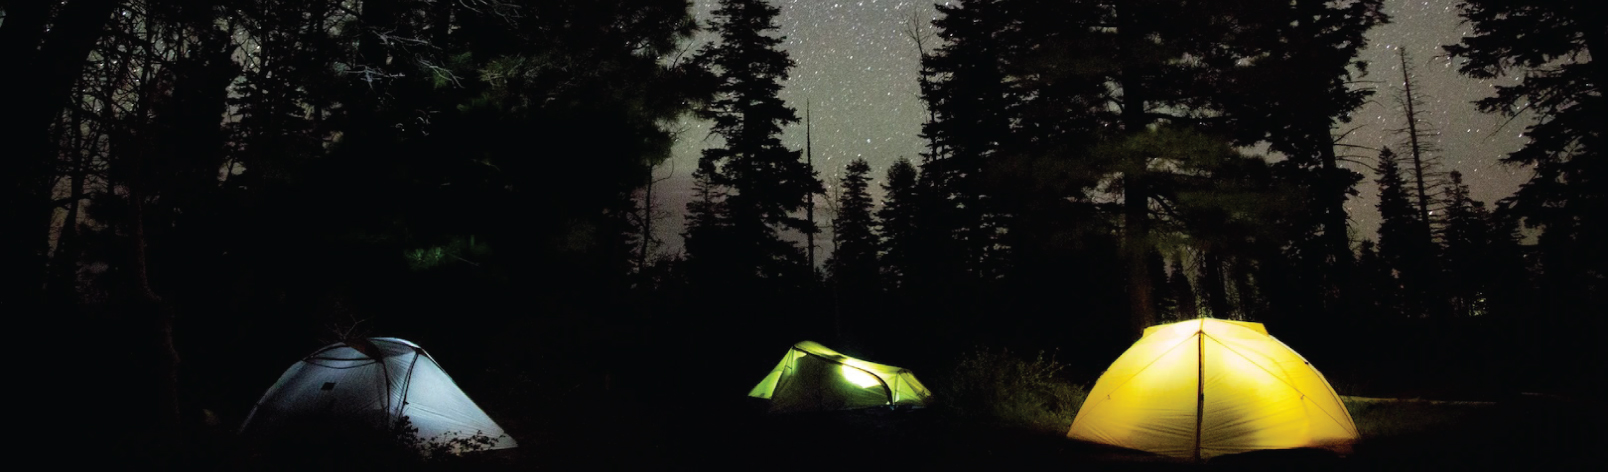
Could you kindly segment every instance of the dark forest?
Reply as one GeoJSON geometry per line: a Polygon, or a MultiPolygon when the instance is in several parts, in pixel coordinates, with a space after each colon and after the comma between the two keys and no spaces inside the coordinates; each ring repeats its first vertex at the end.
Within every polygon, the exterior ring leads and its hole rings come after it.
{"type": "MultiPolygon", "coordinates": [[[[26,363],[49,426],[15,430],[53,443],[86,436],[96,449],[43,459],[180,470],[418,467],[458,470],[663,470],[777,463],[776,468],[1122,468],[1176,466],[1066,438],[1083,396],[1149,326],[1203,318],[1256,322],[1319,369],[1363,430],[1355,453],[1319,465],[1347,470],[1454,467],[1571,468],[1598,444],[1605,357],[1596,350],[1608,310],[1608,123],[1605,4],[1596,0],[1465,0],[1456,7],[1474,33],[1456,44],[1417,46],[1447,56],[1468,79],[1519,75],[1478,102],[1482,112],[1524,120],[1525,146],[1502,160],[1532,175],[1510,198],[1479,202],[1458,170],[1434,167],[1415,127],[1396,146],[1360,149],[1338,143],[1364,102],[1394,99],[1393,90],[1363,79],[1365,33],[1390,21],[1380,0],[968,0],[940,2],[919,62],[925,151],[877,173],[862,159],[829,178],[806,149],[784,145],[783,130],[807,126],[804,106],[778,97],[795,64],[776,31],[777,1],[720,0],[710,21],[698,21],[689,0],[0,0],[0,310],[19,337],[71,360],[26,363]],[[520,447],[420,460],[352,434],[296,449],[264,449],[238,430],[284,368],[324,346],[373,337],[398,337],[418,344],[520,447]],[[934,395],[928,409],[771,415],[743,394],[801,340],[918,373],[934,395]],[[691,202],[655,210],[656,169],[684,139],[703,140],[691,202]],[[1345,205],[1365,180],[1377,183],[1378,233],[1360,233],[1345,205]],[[680,252],[657,250],[658,210],[686,213],[680,252]],[[711,137],[678,135],[673,124],[688,117],[709,122],[711,137]]],[[[1416,124],[1410,77],[1400,111],[1416,124]]]]}

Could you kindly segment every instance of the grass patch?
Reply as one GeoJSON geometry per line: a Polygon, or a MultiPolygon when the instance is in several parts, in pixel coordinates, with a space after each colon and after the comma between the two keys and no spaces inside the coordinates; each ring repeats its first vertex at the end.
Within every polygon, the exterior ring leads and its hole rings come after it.
{"type": "Polygon", "coordinates": [[[1038,432],[1064,434],[1068,429],[1077,411],[1087,394],[1086,386],[1065,380],[1062,376],[1065,366],[1041,351],[1031,358],[1012,354],[1008,349],[994,350],[983,346],[963,355],[951,373],[947,387],[941,390],[939,397],[950,412],[958,419],[989,424],[999,427],[1030,430],[1038,432]]]}
{"type": "Polygon", "coordinates": [[[1494,402],[1459,402],[1341,397],[1352,415],[1362,437],[1356,448],[1356,470],[1484,470],[1574,470],[1594,461],[1592,454],[1601,443],[1602,434],[1595,429],[1604,418],[1588,404],[1543,398],[1513,397],[1494,402]]]}
{"type": "Polygon", "coordinates": [[[1444,430],[1474,419],[1493,408],[1494,404],[1486,402],[1449,402],[1408,399],[1394,399],[1342,396],[1341,398],[1357,427],[1362,440],[1398,437],[1444,430]]]}

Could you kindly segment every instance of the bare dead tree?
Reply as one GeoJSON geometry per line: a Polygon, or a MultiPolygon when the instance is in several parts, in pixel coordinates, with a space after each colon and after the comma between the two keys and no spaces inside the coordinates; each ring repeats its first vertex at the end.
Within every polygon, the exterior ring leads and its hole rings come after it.
{"type": "Polygon", "coordinates": [[[328,311],[328,318],[325,324],[325,328],[328,338],[324,339],[325,343],[345,342],[356,339],[368,337],[369,329],[363,325],[368,322],[369,318],[360,318],[348,308],[342,298],[334,297],[329,300],[328,311]]]}
{"type": "Polygon", "coordinates": [[[1403,76],[1400,88],[1396,90],[1396,100],[1403,113],[1404,127],[1392,130],[1402,137],[1404,147],[1408,149],[1412,158],[1412,174],[1418,213],[1427,230],[1433,221],[1430,217],[1434,209],[1430,206],[1438,203],[1433,196],[1439,194],[1445,174],[1441,169],[1441,149],[1437,142],[1440,135],[1439,130],[1424,118],[1426,101],[1423,91],[1414,89],[1416,73],[1409,60],[1409,56],[1404,47],[1397,50],[1403,76]]]}
{"type": "Polygon", "coordinates": [[[910,17],[902,33],[910,40],[917,50],[918,58],[925,60],[931,54],[929,46],[936,41],[935,34],[930,28],[927,21],[922,20],[917,10],[912,9],[910,13],[910,17]]]}
{"type": "MultiPolygon", "coordinates": [[[[930,45],[936,42],[935,33],[930,29],[928,21],[923,21],[919,14],[918,10],[913,8],[910,13],[910,17],[904,29],[904,34],[910,39],[918,54],[918,83],[917,100],[921,99],[922,94],[931,89],[932,76],[927,66],[928,60],[931,54],[930,45]]],[[[928,139],[928,156],[937,156],[936,143],[932,139],[928,139]]],[[[935,111],[928,105],[928,124],[936,121],[935,111]]],[[[924,100],[922,105],[927,105],[924,100]]]]}

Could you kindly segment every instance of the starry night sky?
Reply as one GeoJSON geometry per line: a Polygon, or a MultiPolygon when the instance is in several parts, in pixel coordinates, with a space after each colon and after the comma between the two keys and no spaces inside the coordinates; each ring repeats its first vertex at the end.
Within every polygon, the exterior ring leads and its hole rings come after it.
{"type": "MultiPolygon", "coordinates": [[[[926,114],[917,88],[918,51],[906,32],[914,14],[929,34],[936,14],[932,0],[771,0],[782,9],[777,21],[787,51],[797,64],[780,95],[803,116],[808,99],[812,125],[814,163],[828,187],[828,199],[847,163],[863,156],[873,167],[873,195],[880,200],[881,184],[888,166],[901,156],[918,162],[924,143],[917,135],[926,114]]],[[[1406,48],[1416,75],[1413,91],[1426,102],[1424,118],[1439,134],[1435,141],[1443,171],[1460,170],[1471,187],[1474,198],[1490,204],[1513,193],[1531,172],[1499,164],[1497,159],[1523,146],[1521,134],[1527,122],[1521,119],[1502,126],[1505,118],[1481,113],[1469,102],[1490,95],[1495,81],[1478,81],[1461,77],[1439,46],[1454,43],[1468,30],[1456,15],[1457,0],[1385,1],[1392,23],[1371,30],[1363,58],[1370,63],[1369,73],[1358,85],[1376,87],[1375,99],[1338,131],[1352,131],[1342,143],[1369,148],[1341,148],[1341,152],[1371,166],[1380,146],[1394,146],[1400,155],[1403,138],[1393,132],[1405,125],[1395,97],[1402,79],[1396,48],[1406,48]]],[[[667,216],[657,224],[664,251],[680,251],[685,204],[691,196],[691,177],[701,149],[709,146],[707,125],[689,118],[678,125],[681,134],[671,162],[659,167],[655,204],[667,216]]],[[[1373,173],[1359,164],[1346,164],[1366,177],[1347,206],[1352,220],[1353,241],[1376,238],[1378,221],[1373,173]]],[[[817,197],[816,219],[823,229],[817,244],[830,251],[830,212],[824,199],[817,197]]],[[[802,122],[784,135],[784,143],[803,151],[806,131],[802,122]]],[[[699,21],[708,24],[715,0],[694,0],[694,9],[699,21]]]]}

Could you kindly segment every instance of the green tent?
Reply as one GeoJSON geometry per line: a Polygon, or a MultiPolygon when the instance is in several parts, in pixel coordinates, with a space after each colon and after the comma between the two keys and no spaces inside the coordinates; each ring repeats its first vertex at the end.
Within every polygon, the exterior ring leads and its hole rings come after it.
{"type": "Polygon", "coordinates": [[[924,407],[932,395],[907,369],[864,361],[844,355],[812,341],[802,341],[791,347],[777,366],[750,392],[748,396],[771,400],[771,410],[776,412],[841,410],[890,406],[924,407]]]}

